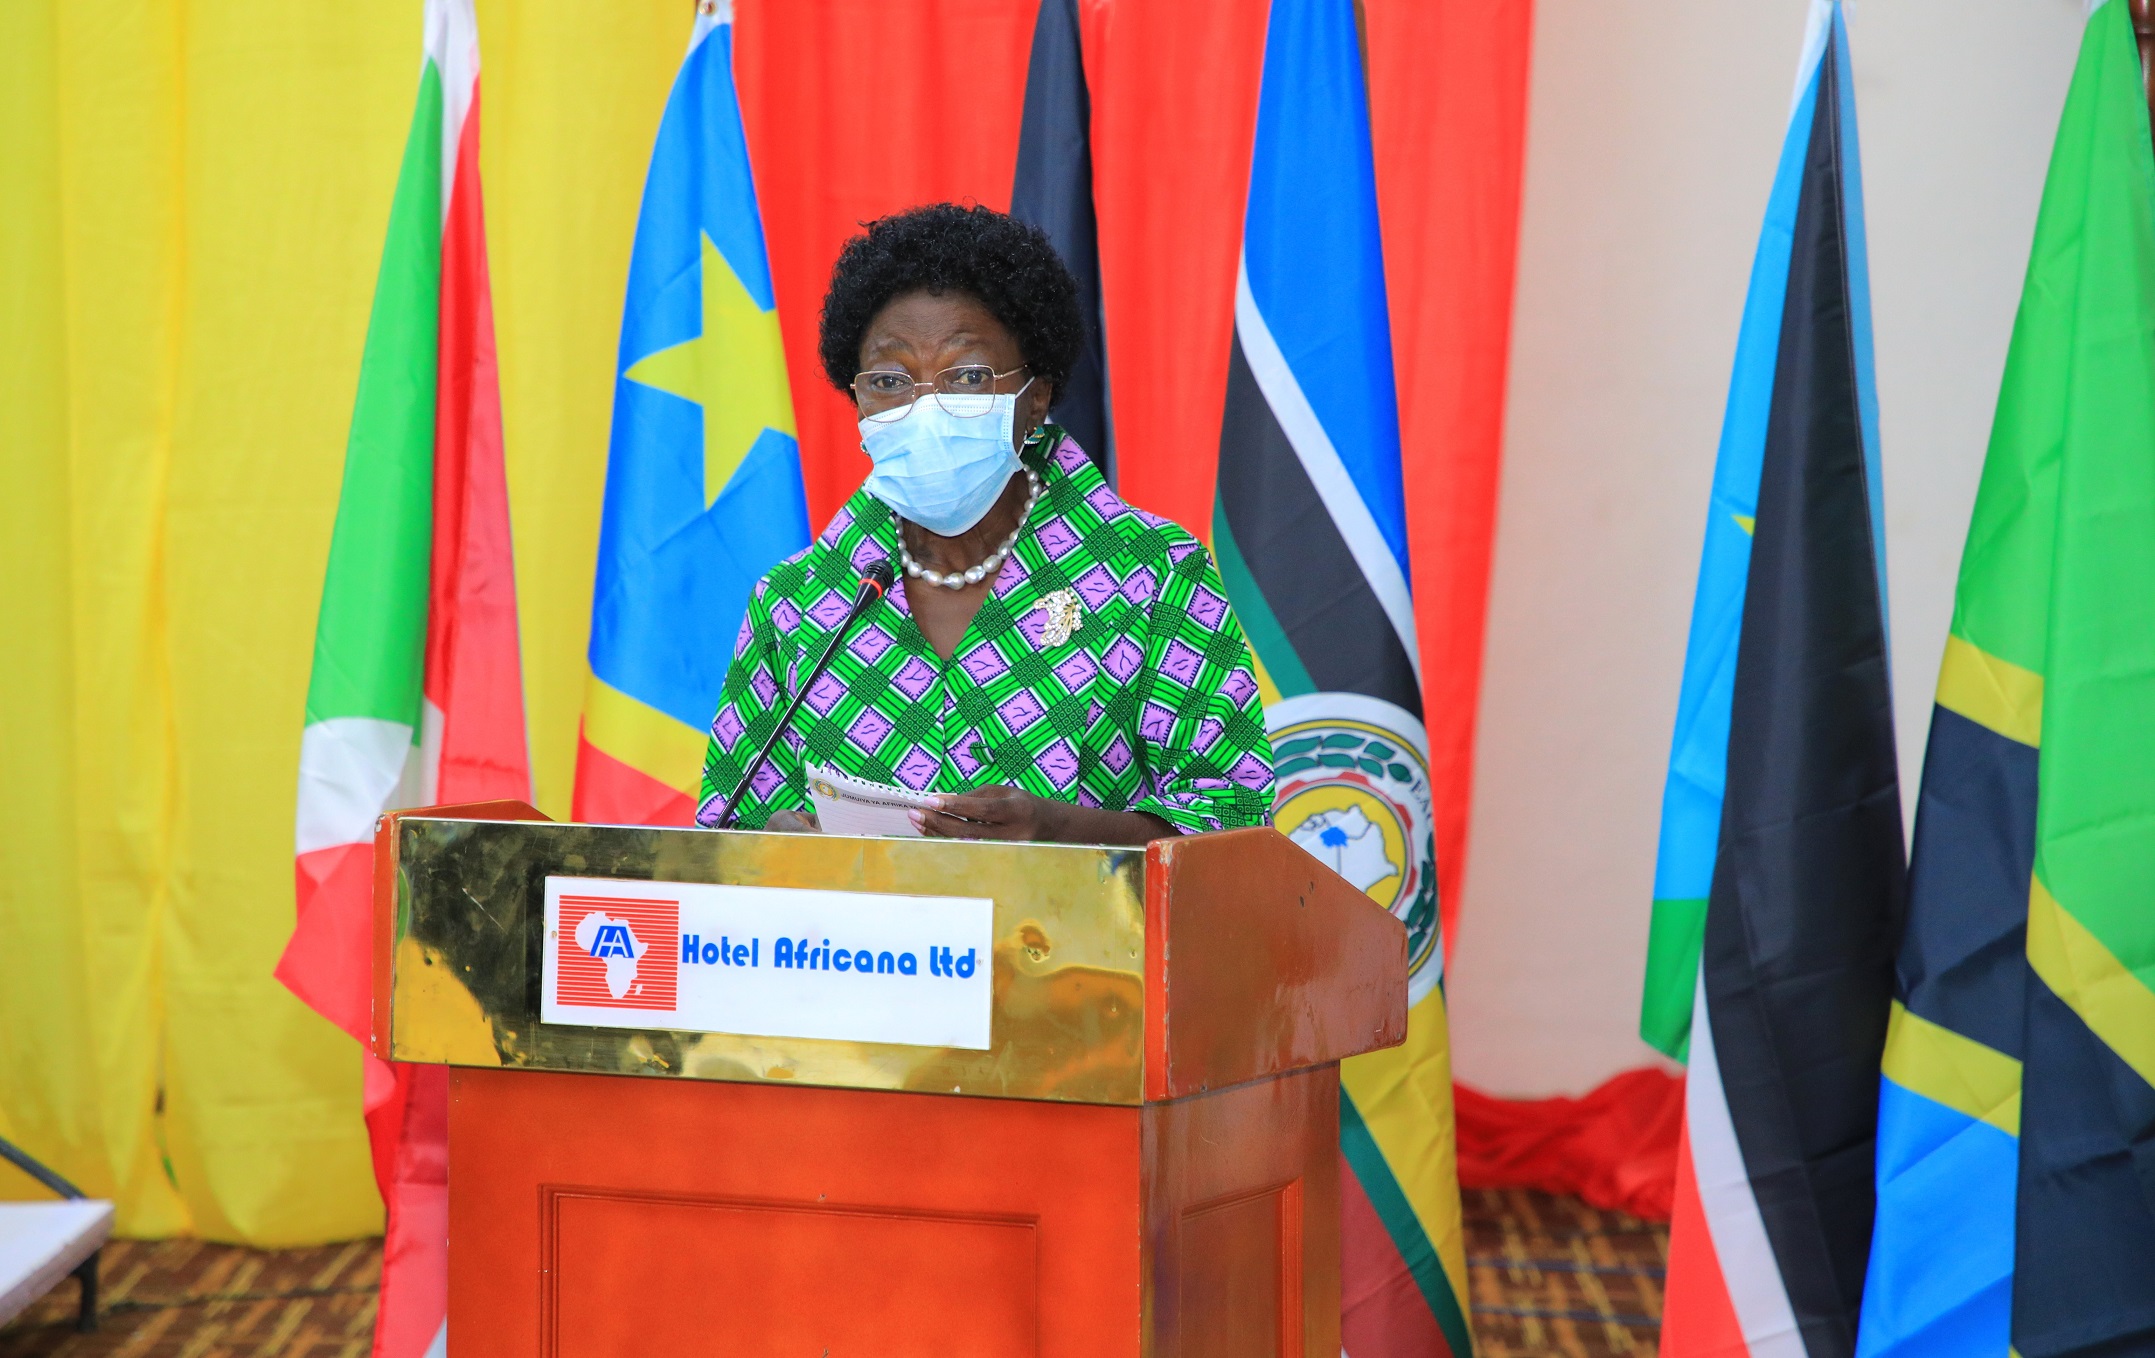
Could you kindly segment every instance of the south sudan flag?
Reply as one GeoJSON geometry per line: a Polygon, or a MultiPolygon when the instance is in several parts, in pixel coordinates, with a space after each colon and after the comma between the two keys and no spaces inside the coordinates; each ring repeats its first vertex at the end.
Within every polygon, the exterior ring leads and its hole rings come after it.
{"type": "Polygon", "coordinates": [[[2124,0],[2110,0],[2091,15],[2056,141],[1967,546],[1937,698],[1920,808],[1910,923],[1900,952],[1901,996],[1886,1057],[1880,1137],[1880,1206],[1862,1340],[1868,1356],[2020,1353],[2025,1358],[2155,1353],[2155,164],[2142,76],[2124,0]]]}
{"type": "Polygon", "coordinates": [[[1471,1351],[1463,1309],[1464,1279],[1427,759],[1411,601],[1397,412],[1364,76],[1352,0],[1274,0],[1269,19],[1219,461],[1213,546],[1257,659],[1278,766],[1277,827],[1395,912],[1408,926],[1411,966],[1409,1035],[1403,1047],[1350,1060],[1342,1068],[1343,1346],[1352,1358],[1418,1358],[1471,1351]]]}
{"type": "Polygon", "coordinates": [[[1654,956],[1645,1016],[1649,1036],[1689,1050],[1685,1125],[1677,1168],[1661,1350],[1665,1358],[1844,1358],[1853,1353],[1872,1219],[1878,1069],[1892,998],[1891,959],[1904,904],[1905,860],[1889,682],[1860,186],[1846,31],[1835,3],[1814,7],[1796,101],[1752,277],[1724,431],[1665,808],[1654,956]],[[1688,1007],[1687,1035],[1672,1021],[1688,1007]]]}

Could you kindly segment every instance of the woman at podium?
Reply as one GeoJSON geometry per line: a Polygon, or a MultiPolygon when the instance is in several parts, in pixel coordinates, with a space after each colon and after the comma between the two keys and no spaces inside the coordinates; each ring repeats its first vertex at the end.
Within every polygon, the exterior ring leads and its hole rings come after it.
{"type": "Polygon", "coordinates": [[[805,777],[810,764],[935,796],[910,818],[924,836],[1131,844],[1178,833],[1267,824],[1273,797],[1271,758],[1250,651],[1205,548],[1183,527],[1126,505],[1047,411],[1080,355],[1085,330],[1075,282],[1042,231],[987,208],[939,204],[879,219],[844,247],[821,314],[820,354],[827,378],[854,401],[872,471],[812,546],[767,573],[753,592],[710,734],[698,820],[709,826],[738,788],[737,823],[751,828],[814,829],[805,777]],[[740,782],[836,629],[844,626],[869,568],[885,560],[903,569],[887,596],[857,620],[746,789],[740,782]]]}

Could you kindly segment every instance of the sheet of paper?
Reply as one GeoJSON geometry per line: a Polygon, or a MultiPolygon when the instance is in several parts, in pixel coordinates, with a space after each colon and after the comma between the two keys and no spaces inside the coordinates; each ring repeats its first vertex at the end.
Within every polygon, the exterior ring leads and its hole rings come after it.
{"type": "Polygon", "coordinates": [[[810,765],[807,771],[808,789],[821,830],[834,835],[916,837],[921,833],[910,821],[909,810],[928,807],[931,794],[918,793],[899,786],[859,779],[830,768],[810,765]]]}

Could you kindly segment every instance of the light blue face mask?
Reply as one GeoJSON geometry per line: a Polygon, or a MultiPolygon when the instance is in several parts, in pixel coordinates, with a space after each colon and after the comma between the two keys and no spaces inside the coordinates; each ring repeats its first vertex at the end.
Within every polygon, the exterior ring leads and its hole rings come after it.
{"type": "Polygon", "coordinates": [[[863,487],[904,518],[939,536],[956,537],[980,522],[1022,465],[1013,444],[1015,409],[1018,393],[943,395],[921,398],[904,418],[891,422],[859,421],[863,445],[875,465],[863,487]]]}

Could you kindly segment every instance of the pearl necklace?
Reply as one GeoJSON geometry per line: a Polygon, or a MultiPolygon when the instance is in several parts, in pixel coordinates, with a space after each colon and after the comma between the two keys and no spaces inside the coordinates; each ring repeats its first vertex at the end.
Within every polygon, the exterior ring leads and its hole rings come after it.
{"type": "Polygon", "coordinates": [[[1032,511],[1043,490],[1040,478],[1031,468],[1025,468],[1029,486],[1028,497],[1016,527],[987,558],[963,571],[946,574],[921,565],[905,544],[902,530],[898,535],[901,561],[908,577],[922,580],[929,585],[958,590],[980,582],[999,567],[1022,534],[1032,511]]]}

